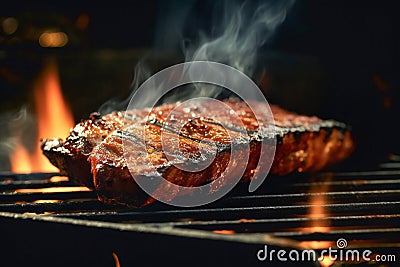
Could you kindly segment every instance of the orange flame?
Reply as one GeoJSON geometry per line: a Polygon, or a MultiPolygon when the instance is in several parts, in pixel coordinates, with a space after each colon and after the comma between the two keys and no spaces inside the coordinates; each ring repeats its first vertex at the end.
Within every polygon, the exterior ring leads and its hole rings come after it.
{"type": "Polygon", "coordinates": [[[316,195],[311,200],[312,205],[310,209],[309,218],[313,218],[314,220],[312,221],[310,231],[312,232],[316,232],[325,233],[330,231],[329,220],[328,222],[322,219],[329,214],[328,213],[328,212],[324,206],[327,202],[326,196],[316,195]]]}
{"type": "MultiPolygon", "coordinates": [[[[63,137],[68,135],[70,130],[74,125],[74,120],[72,114],[63,97],[59,77],[58,67],[55,60],[49,59],[44,63],[44,68],[33,85],[35,109],[37,118],[38,128],[38,138],[53,137],[63,137]]],[[[18,173],[41,172],[49,172],[58,171],[41,152],[39,139],[34,151],[30,152],[23,146],[22,142],[18,142],[11,156],[11,171],[18,173]]]]}
{"type": "Polygon", "coordinates": [[[31,163],[29,151],[25,148],[20,140],[16,145],[12,154],[11,155],[11,170],[15,173],[25,173],[32,172],[32,168],[31,163]]]}
{"type": "MultiPolygon", "coordinates": [[[[326,206],[328,203],[327,195],[317,193],[324,193],[329,192],[329,183],[324,184],[320,184],[316,183],[310,189],[310,193],[316,193],[310,197],[310,207],[306,217],[311,219],[305,227],[300,228],[300,231],[313,233],[317,232],[322,233],[326,233],[332,230],[331,221],[326,219],[327,216],[329,216],[329,211],[326,206]]],[[[325,177],[326,181],[329,181],[333,178],[327,173],[325,177]]]]}
{"type": "Polygon", "coordinates": [[[120,267],[120,264],[118,256],[115,252],[112,252],[112,255],[115,262],[115,267],[120,267]]]}
{"type": "MultiPolygon", "coordinates": [[[[331,229],[331,222],[323,218],[329,215],[329,209],[328,211],[325,205],[329,203],[328,202],[327,196],[323,194],[319,195],[317,194],[312,197],[310,201],[312,205],[309,213],[309,217],[314,219],[311,224],[311,231],[313,232],[328,233],[331,229]]],[[[329,187],[330,187],[328,183],[320,185],[315,185],[311,188],[311,192],[316,193],[325,193],[330,191],[329,187]]],[[[328,181],[332,180],[332,175],[328,173],[324,176],[327,182],[328,181]]]]}

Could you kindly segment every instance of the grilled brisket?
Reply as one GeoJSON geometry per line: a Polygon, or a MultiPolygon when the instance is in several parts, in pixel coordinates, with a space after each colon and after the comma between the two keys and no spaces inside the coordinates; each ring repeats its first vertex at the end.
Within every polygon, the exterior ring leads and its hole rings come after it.
{"type": "Polygon", "coordinates": [[[304,116],[289,112],[277,106],[270,105],[274,118],[262,112],[266,108],[264,103],[253,102],[252,107],[258,110],[254,113],[266,115],[257,118],[245,102],[234,99],[228,99],[223,102],[236,112],[230,112],[211,101],[181,107],[173,104],[166,104],[153,108],[111,113],[103,116],[96,114],[76,125],[65,141],[58,139],[43,140],[42,147],[44,153],[54,165],[76,182],[96,189],[100,200],[109,203],[118,203],[133,206],[143,206],[154,202],[154,198],[166,193],[170,199],[180,195],[178,191],[162,186],[154,189],[151,197],[140,188],[133,179],[150,179],[159,173],[167,180],[175,184],[187,187],[198,186],[209,183],[222,176],[222,185],[237,174],[237,170],[245,169],[242,181],[250,181],[256,172],[267,176],[268,164],[259,161],[261,145],[273,154],[272,140],[276,140],[276,148],[270,172],[273,174],[284,175],[294,172],[310,172],[317,171],[342,161],[352,153],[354,145],[348,126],[333,120],[323,120],[314,116],[304,116]],[[209,166],[198,171],[186,171],[178,166],[190,164],[195,167],[210,157],[215,157],[209,166]],[[250,151],[248,161],[240,160],[246,158],[242,149],[230,150],[234,146],[248,145],[250,151]],[[274,128],[274,136],[271,136],[270,126],[274,128]],[[162,146],[172,148],[166,152],[162,146]],[[174,116],[169,116],[172,109],[174,116]],[[127,168],[133,164],[135,168],[127,168]]]}

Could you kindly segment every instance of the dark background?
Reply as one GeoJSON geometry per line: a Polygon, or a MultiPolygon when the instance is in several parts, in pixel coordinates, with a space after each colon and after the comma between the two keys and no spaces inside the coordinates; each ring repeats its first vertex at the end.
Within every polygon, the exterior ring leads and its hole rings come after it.
{"type": "MultiPolygon", "coordinates": [[[[399,93],[400,80],[399,69],[400,45],[399,41],[397,1],[342,1],[298,0],[288,14],[287,18],[270,41],[259,50],[257,70],[253,78],[265,93],[269,101],[298,112],[343,121],[352,127],[358,146],[354,157],[356,164],[363,165],[377,161],[391,153],[400,153],[400,142],[398,137],[399,93]]],[[[22,105],[29,105],[32,97],[29,86],[42,65],[42,59],[50,56],[58,58],[62,86],[66,98],[72,108],[76,122],[85,117],[110,99],[123,99],[129,96],[135,68],[138,62],[146,62],[148,71],[153,73],[162,68],[184,60],[183,51],[184,43],[196,38],[200,30],[210,33],[213,28],[213,17],[224,10],[218,10],[218,1],[150,1],[110,2],[105,3],[87,2],[76,4],[37,1],[27,2],[15,1],[0,9],[0,19],[11,16],[20,20],[19,29],[11,36],[0,33],[0,113],[14,112],[22,105]],[[61,48],[41,48],[35,40],[28,40],[23,30],[30,27],[37,28],[50,26],[62,29],[71,37],[68,46],[61,48]],[[77,20],[83,15],[89,18],[87,28],[77,28],[77,20]]]]}

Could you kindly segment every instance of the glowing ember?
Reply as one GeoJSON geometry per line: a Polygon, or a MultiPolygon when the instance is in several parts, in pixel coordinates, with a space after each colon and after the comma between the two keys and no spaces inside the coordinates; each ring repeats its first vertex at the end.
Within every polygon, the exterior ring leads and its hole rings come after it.
{"type": "Polygon", "coordinates": [[[18,189],[14,191],[17,193],[51,193],[70,192],[89,191],[91,191],[92,190],[88,188],[83,186],[75,186],[71,187],[58,187],[42,188],[38,188],[18,189]]]}
{"type": "Polygon", "coordinates": [[[241,223],[253,223],[257,221],[254,219],[249,219],[243,218],[238,221],[241,223]]]}
{"type": "MultiPolygon", "coordinates": [[[[67,136],[70,130],[74,125],[74,120],[72,114],[63,97],[59,79],[58,67],[54,60],[49,60],[45,62],[44,68],[35,82],[33,87],[36,113],[38,126],[38,138],[49,137],[67,136]]],[[[45,172],[53,172],[58,171],[41,152],[39,139],[34,150],[30,152],[27,148],[25,148],[20,139],[11,155],[11,170],[16,173],[45,172]]]]}
{"type": "Polygon", "coordinates": [[[69,180],[68,177],[64,176],[54,176],[49,179],[51,181],[49,182],[55,183],[60,182],[64,182],[69,180]]]}
{"type": "Polygon", "coordinates": [[[213,233],[221,234],[225,234],[227,235],[231,234],[235,234],[235,231],[231,230],[213,230],[213,233]]]}
{"type": "Polygon", "coordinates": [[[22,214],[30,216],[36,216],[51,215],[55,213],[51,212],[38,213],[30,212],[25,212],[22,214]]]}
{"type": "Polygon", "coordinates": [[[330,241],[302,241],[298,244],[301,246],[308,249],[325,249],[331,247],[332,247],[336,244],[334,242],[330,241]]]}
{"type": "Polygon", "coordinates": [[[333,265],[334,263],[334,261],[328,257],[324,256],[322,260],[319,261],[321,266],[324,267],[328,267],[333,265]]]}
{"type": "Polygon", "coordinates": [[[43,199],[45,200],[36,200],[32,202],[35,203],[57,203],[62,201],[59,200],[53,200],[55,199],[51,200],[47,200],[43,199]]]}

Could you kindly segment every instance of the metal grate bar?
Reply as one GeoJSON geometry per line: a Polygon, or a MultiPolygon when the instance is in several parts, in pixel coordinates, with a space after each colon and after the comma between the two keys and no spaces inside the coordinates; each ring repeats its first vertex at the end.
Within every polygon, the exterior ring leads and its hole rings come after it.
{"type": "Polygon", "coordinates": [[[69,181],[51,182],[48,180],[31,180],[33,181],[28,180],[22,181],[23,180],[18,180],[16,181],[0,181],[0,191],[7,191],[21,189],[36,189],[41,188],[62,187],[75,186],[77,185],[69,181]]]}
{"type": "Polygon", "coordinates": [[[343,236],[363,247],[372,245],[394,247],[400,246],[400,192],[400,171],[390,164],[384,165],[383,170],[356,172],[321,173],[310,176],[302,174],[285,177],[286,182],[282,184],[282,178],[269,177],[255,195],[248,195],[246,184],[239,185],[225,197],[213,203],[197,208],[182,208],[178,209],[159,203],[139,209],[132,209],[122,206],[106,205],[97,201],[97,196],[95,191],[57,192],[46,191],[60,186],[73,190],[75,185],[68,181],[53,182],[50,178],[57,174],[40,174],[24,175],[5,173],[0,173],[0,213],[8,218],[33,219],[42,221],[72,224],[108,229],[118,229],[128,231],[144,231],[191,236],[202,236],[208,238],[241,242],[260,243],[265,238],[273,236],[299,242],[313,242],[328,241],[333,242],[338,238],[343,236]]]}
{"type": "Polygon", "coordinates": [[[27,202],[31,202],[39,200],[60,200],[83,199],[96,199],[97,197],[96,193],[91,191],[85,191],[81,192],[70,192],[48,193],[4,193],[0,194],[0,202],[4,203],[27,202]]]}
{"type": "Polygon", "coordinates": [[[0,181],[10,181],[10,180],[14,181],[23,180],[21,181],[32,180],[38,180],[49,179],[52,177],[56,176],[60,176],[60,173],[51,172],[45,173],[41,172],[27,173],[14,173],[7,171],[0,171],[0,181]]]}
{"type": "Polygon", "coordinates": [[[244,219],[249,218],[253,219],[272,218],[290,218],[296,216],[305,216],[309,215],[310,211],[313,207],[318,207],[329,208],[330,214],[340,215],[345,214],[365,214],[366,216],[380,214],[395,214],[399,213],[400,200],[396,202],[357,203],[328,204],[324,205],[298,205],[276,206],[252,207],[220,208],[198,209],[174,210],[148,211],[144,212],[140,211],[131,211],[116,213],[98,212],[92,213],[62,214],[63,217],[72,217],[86,219],[93,219],[105,221],[122,222],[127,222],[131,221],[140,222],[161,222],[181,220],[215,220],[244,219]]]}

